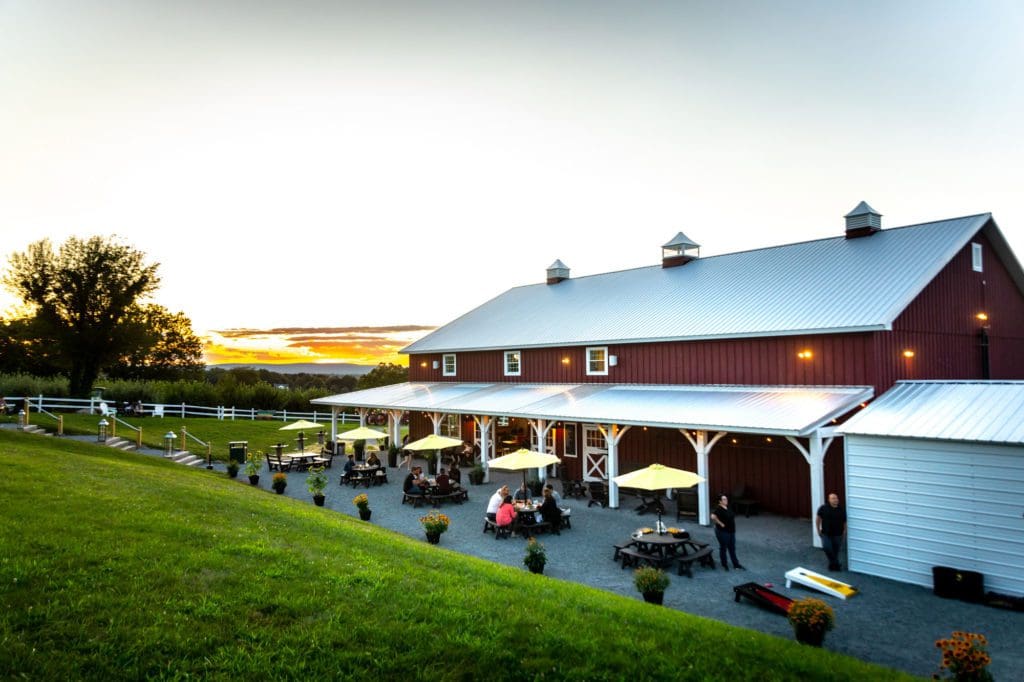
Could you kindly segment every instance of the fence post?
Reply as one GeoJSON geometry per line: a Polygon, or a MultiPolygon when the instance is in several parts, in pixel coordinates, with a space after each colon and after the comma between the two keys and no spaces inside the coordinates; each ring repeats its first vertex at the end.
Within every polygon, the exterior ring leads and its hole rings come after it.
{"type": "Polygon", "coordinates": [[[43,394],[39,394],[38,398],[38,402],[37,411],[38,411],[42,412],[44,408],[44,398],[43,394]]]}
{"type": "Polygon", "coordinates": [[[181,445],[180,450],[185,452],[186,448],[186,438],[187,434],[185,425],[181,427],[181,445]]]}
{"type": "Polygon", "coordinates": [[[63,415],[58,415],[57,420],[57,436],[64,436],[63,425],[63,415]]]}
{"type": "Polygon", "coordinates": [[[287,421],[287,409],[283,410],[283,414],[282,421],[287,421]]]}
{"type": "Polygon", "coordinates": [[[255,421],[255,415],[256,413],[255,408],[250,408],[251,414],[251,420],[255,421]]]}
{"type": "MultiPolygon", "coordinates": [[[[185,404],[183,401],[181,404],[181,418],[184,419],[185,417],[185,404]]],[[[183,430],[184,432],[184,427],[183,430]]]]}
{"type": "Polygon", "coordinates": [[[140,429],[137,431],[136,442],[136,447],[141,448],[142,446],[142,428],[138,428],[140,429]]]}
{"type": "Polygon", "coordinates": [[[22,429],[30,424],[30,411],[31,405],[29,397],[24,397],[24,405],[23,409],[24,413],[24,420],[22,425],[22,429]]]}

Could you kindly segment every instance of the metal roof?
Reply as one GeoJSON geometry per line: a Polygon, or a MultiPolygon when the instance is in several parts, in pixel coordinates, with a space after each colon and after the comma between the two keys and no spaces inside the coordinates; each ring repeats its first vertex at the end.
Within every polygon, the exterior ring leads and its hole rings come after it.
{"type": "Polygon", "coordinates": [[[586,423],[609,423],[749,433],[804,435],[852,409],[873,395],[871,387],[819,387],[563,384],[402,383],[311,400],[318,405],[346,406],[562,420],[586,423]]]}
{"type": "Polygon", "coordinates": [[[884,330],[977,232],[984,227],[1017,283],[1024,289],[1024,274],[989,213],[912,226],[883,230],[871,236],[855,239],[840,237],[697,259],[678,268],[655,266],[568,279],[552,285],[538,284],[512,288],[403,349],[405,353],[439,352],[580,345],[884,330]]]}
{"type": "Polygon", "coordinates": [[[1024,444],[1024,381],[901,381],[838,429],[840,433],[866,435],[1014,444],[1024,444]]]}

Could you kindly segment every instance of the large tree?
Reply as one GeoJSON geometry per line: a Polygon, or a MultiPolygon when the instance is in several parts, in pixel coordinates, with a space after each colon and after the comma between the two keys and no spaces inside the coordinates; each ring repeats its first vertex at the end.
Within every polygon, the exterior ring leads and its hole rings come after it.
{"type": "Polygon", "coordinates": [[[381,363],[368,373],[360,377],[357,382],[356,388],[360,390],[370,388],[400,383],[408,381],[408,368],[392,363],[381,363]]]}
{"type": "Polygon", "coordinates": [[[76,397],[88,394],[100,371],[131,352],[139,336],[132,333],[131,311],[158,287],[157,263],[147,263],[144,254],[114,238],[91,237],[87,239],[71,237],[55,252],[47,238],[30,244],[25,252],[13,254],[3,281],[6,287],[22,299],[30,311],[32,323],[51,342],[68,374],[70,393],[76,397]]]}
{"type": "Polygon", "coordinates": [[[151,303],[131,306],[126,313],[120,333],[124,352],[107,370],[108,375],[118,378],[152,380],[202,379],[205,366],[202,360],[203,342],[193,331],[190,320],[182,312],[172,313],[163,306],[151,303]]]}

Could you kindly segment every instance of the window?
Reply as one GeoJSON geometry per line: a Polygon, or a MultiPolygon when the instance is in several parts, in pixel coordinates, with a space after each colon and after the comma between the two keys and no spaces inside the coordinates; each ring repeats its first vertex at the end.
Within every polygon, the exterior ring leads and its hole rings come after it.
{"type": "Polygon", "coordinates": [[[552,454],[556,453],[556,428],[550,428],[547,433],[545,439],[545,452],[552,454]]]}
{"type": "Polygon", "coordinates": [[[440,426],[440,435],[461,439],[462,438],[461,427],[461,416],[457,414],[447,414],[443,416],[440,426]]]}
{"type": "Polygon", "coordinates": [[[521,351],[506,351],[504,354],[504,372],[505,376],[521,376],[521,351]]]}
{"type": "Polygon", "coordinates": [[[577,433],[575,424],[568,424],[565,426],[564,437],[564,457],[574,458],[577,457],[576,444],[576,435],[577,433]]]}
{"type": "Polygon", "coordinates": [[[593,347],[587,349],[587,375],[608,375],[608,356],[607,347],[593,347]]]}
{"type": "Polygon", "coordinates": [[[972,269],[976,272],[983,272],[982,245],[977,243],[972,243],[972,269]]]}
{"type": "Polygon", "coordinates": [[[456,376],[456,354],[444,354],[442,360],[443,372],[443,376],[456,376]]]}

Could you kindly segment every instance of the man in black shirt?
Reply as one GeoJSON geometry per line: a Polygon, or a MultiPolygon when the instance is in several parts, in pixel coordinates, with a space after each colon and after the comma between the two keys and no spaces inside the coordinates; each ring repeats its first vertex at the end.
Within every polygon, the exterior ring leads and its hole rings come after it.
{"type": "Polygon", "coordinates": [[[720,561],[724,569],[728,571],[727,557],[731,558],[734,568],[740,570],[745,569],[737,560],[735,545],[735,514],[728,506],[728,497],[723,493],[719,499],[718,505],[714,508],[711,514],[711,519],[715,526],[715,534],[719,544],[720,561]]]}
{"type": "Polygon", "coordinates": [[[818,509],[816,519],[817,532],[821,536],[823,549],[828,558],[829,563],[828,570],[841,570],[839,555],[846,529],[846,513],[844,508],[839,505],[838,494],[832,493],[828,497],[828,504],[823,505],[818,509]]]}

